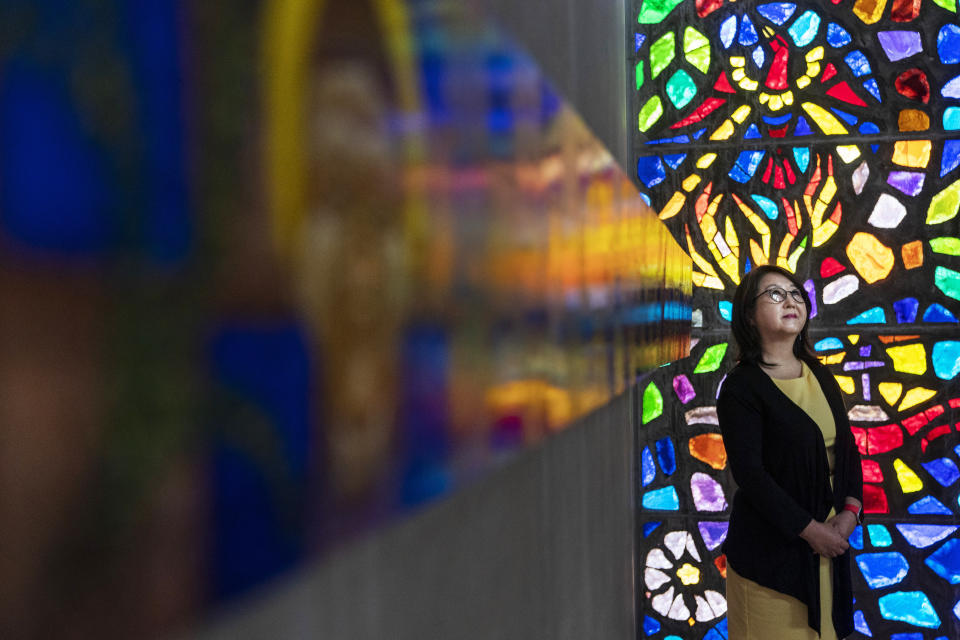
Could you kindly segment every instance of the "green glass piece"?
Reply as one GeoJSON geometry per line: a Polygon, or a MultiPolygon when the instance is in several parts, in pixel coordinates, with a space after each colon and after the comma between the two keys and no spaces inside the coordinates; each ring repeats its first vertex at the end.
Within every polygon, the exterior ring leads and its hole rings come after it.
{"type": "Polygon", "coordinates": [[[704,74],[708,71],[710,63],[710,44],[708,39],[704,35],[694,28],[688,26],[684,32],[684,54],[688,62],[704,74]]]}
{"type": "Polygon", "coordinates": [[[647,101],[641,109],[639,114],[638,123],[639,130],[645,132],[662,116],[663,112],[662,102],[659,96],[654,95],[647,101]]]}
{"type": "Polygon", "coordinates": [[[955,299],[960,300],[960,273],[946,267],[938,266],[935,271],[935,285],[946,295],[955,299]]]}
{"type": "Polygon", "coordinates": [[[689,74],[681,68],[675,72],[668,81],[666,87],[667,96],[677,109],[681,109],[689,103],[695,96],[697,92],[697,88],[689,74]]]}
{"type": "Polygon", "coordinates": [[[934,196],[931,200],[928,210],[926,224],[938,224],[953,219],[957,214],[960,207],[960,180],[958,180],[934,196]]]}
{"type": "Polygon", "coordinates": [[[934,3],[945,9],[954,13],[956,13],[956,0],[933,0],[934,3]]]}
{"type": "Polygon", "coordinates": [[[931,248],[934,252],[949,255],[956,256],[960,255],[960,238],[954,237],[939,237],[929,240],[931,248]]]}
{"type": "Polygon", "coordinates": [[[704,373],[716,371],[720,366],[727,350],[728,343],[724,342],[710,347],[704,352],[694,370],[693,373],[704,373]]]}
{"type": "Polygon", "coordinates": [[[643,62],[642,60],[637,62],[635,69],[636,83],[636,88],[639,90],[642,86],[644,81],[643,62]]]}
{"type": "Polygon", "coordinates": [[[663,413],[663,398],[661,392],[652,381],[646,388],[643,395],[642,406],[642,424],[646,424],[659,416],[663,413]]]}
{"type": "Polygon", "coordinates": [[[643,24],[658,24],[683,0],[644,0],[644,1],[638,16],[638,23],[643,24]]]}
{"type": "Polygon", "coordinates": [[[676,41],[674,32],[670,31],[661,37],[650,46],[650,54],[651,78],[655,79],[673,60],[675,56],[676,41]]]}

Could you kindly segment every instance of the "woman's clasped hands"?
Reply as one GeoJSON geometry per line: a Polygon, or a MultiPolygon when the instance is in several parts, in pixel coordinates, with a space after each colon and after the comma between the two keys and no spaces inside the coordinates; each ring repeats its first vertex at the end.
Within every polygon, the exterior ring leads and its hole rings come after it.
{"type": "Polygon", "coordinates": [[[852,530],[844,534],[847,524],[844,518],[838,521],[839,514],[824,523],[813,520],[798,534],[810,545],[814,552],[825,557],[832,558],[840,555],[846,551],[849,546],[847,538],[852,530]]]}

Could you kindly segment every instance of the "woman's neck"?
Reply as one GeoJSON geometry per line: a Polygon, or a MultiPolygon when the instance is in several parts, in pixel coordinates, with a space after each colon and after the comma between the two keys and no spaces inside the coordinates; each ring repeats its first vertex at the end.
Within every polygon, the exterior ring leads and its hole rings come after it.
{"type": "Polygon", "coordinates": [[[793,349],[794,341],[765,342],[762,347],[762,360],[768,365],[764,368],[773,369],[779,372],[784,371],[790,371],[795,369],[799,363],[799,359],[795,354],[793,349]]]}

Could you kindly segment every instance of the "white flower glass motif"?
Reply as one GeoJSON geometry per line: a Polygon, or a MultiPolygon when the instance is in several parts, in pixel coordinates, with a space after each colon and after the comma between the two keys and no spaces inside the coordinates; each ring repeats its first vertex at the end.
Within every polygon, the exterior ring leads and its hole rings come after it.
{"type": "Polygon", "coordinates": [[[695,622],[708,622],[724,615],[726,611],[726,601],[723,595],[716,591],[707,589],[699,593],[695,592],[696,587],[702,583],[700,564],[702,560],[692,535],[686,531],[671,531],[664,536],[663,546],[652,549],[647,553],[644,579],[651,605],[656,612],[667,618],[680,621],[688,621],[691,625],[695,622]],[[691,603],[695,610],[691,614],[691,603]]]}

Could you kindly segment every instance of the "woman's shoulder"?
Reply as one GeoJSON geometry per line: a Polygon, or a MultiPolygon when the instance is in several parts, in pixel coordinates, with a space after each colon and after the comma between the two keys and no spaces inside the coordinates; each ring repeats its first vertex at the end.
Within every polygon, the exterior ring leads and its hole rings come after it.
{"type": "Polygon", "coordinates": [[[745,362],[739,362],[727,373],[723,381],[720,391],[721,396],[725,391],[729,392],[745,390],[749,391],[758,389],[758,382],[762,380],[761,377],[766,375],[756,364],[745,362]]]}

